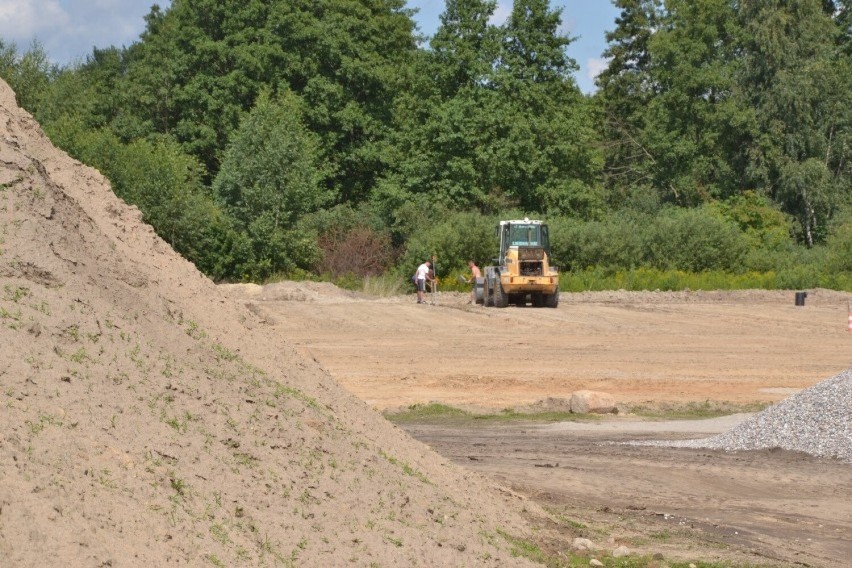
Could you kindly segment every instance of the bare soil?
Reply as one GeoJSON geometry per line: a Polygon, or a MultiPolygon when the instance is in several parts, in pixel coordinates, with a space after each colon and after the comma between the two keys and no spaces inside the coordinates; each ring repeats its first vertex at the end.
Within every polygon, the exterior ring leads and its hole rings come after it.
{"type": "MultiPolygon", "coordinates": [[[[773,403],[852,366],[852,333],[847,332],[847,294],[824,290],[809,290],[805,306],[794,306],[794,292],[619,292],[563,294],[559,308],[486,308],[468,304],[465,293],[433,294],[432,305],[416,305],[413,295],[382,299],[366,298],[322,284],[284,282],[263,287],[230,287],[230,291],[264,319],[269,329],[314,359],[345,387],[380,411],[391,413],[415,404],[437,402],[478,412],[564,408],[573,390],[588,389],[610,392],[622,407],[681,407],[690,402],[731,407],[773,403]]],[[[729,454],[715,451],[638,447],[618,443],[631,440],[697,438],[729,429],[743,416],[693,421],[649,421],[623,414],[590,422],[549,424],[485,422],[402,425],[413,436],[465,468],[483,473],[571,520],[581,533],[605,546],[623,544],[641,553],[764,564],[822,566],[843,566],[852,550],[852,466],[781,450],[729,454]]]]}
{"type": "Polygon", "coordinates": [[[587,389],[609,392],[624,404],[695,401],[773,402],[852,366],[852,333],[847,332],[847,303],[852,295],[826,290],[810,290],[804,307],[794,305],[794,292],[756,291],[728,292],[615,292],[562,294],[559,308],[485,308],[467,303],[468,296],[458,293],[436,294],[433,305],[417,305],[411,296],[375,300],[340,291],[324,294],[328,284],[282,282],[261,288],[239,287],[235,290],[281,334],[316,359],[349,390],[381,411],[435,400],[458,407],[502,408],[529,404],[550,397],[569,397],[574,390],[587,389]]]}

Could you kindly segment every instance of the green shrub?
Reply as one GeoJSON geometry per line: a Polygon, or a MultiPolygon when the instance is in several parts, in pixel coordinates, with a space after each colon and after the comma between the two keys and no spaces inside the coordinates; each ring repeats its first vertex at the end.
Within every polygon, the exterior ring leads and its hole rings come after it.
{"type": "Polygon", "coordinates": [[[499,248],[495,228],[497,221],[474,213],[463,212],[449,215],[432,225],[426,226],[412,236],[399,264],[401,272],[410,276],[418,265],[435,255],[437,275],[442,278],[452,273],[466,270],[468,260],[473,260],[481,265],[490,263],[492,257],[496,256],[499,248]]]}
{"type": "Polygon", "coordinates": [[[618,271],[607,270],[599,267],[585,270],[563,273],[560,278],[560,290],[569,292],[615,290],[642,291],[663,290],[667,291],[692,290],[777,289],[778,278],[774,272],[763,273],[749,272],[734,274],[721,271],[706,271],[697,273],[675,270],[663,270],[642,267],[630,270],[618,271]]]}
{"type": "Polygon", "coordinates": [[[677,208],[667,208],[660,212],[646,232],[647,264],[662,269],[675,269],[693,272],[701,272],[709,270],[736,271],[742,270],[743,264],[748,247],[745,239],[734,224],[716,216],[704,208],[687,209],[677,208]]]}
{"type": "Polygon", "coordinates": [[[781,211],[768,197],[760,195],[753,191],[747,191],[730,198],[724,202],[718,202],[706,205],[709,212],[716,212],[720,216],[734,223],[748,240],[750,248],[774,251],[789,251],[792,244],[793,219],[781,211]]]}
{"type": "Polygon", "coordinates": [[[617,214],[603,221],[582,222],[565,218],[558,218],[550,222],[551,245],[555,264],[563,270],[579,270],[596,266],[626,268],[638,265],[642,262],[645,256],[642,239],[642,228],[650,222],[649,218],[639,215],[617,214]]]}
{"type": "Polygon", "coordinates": [[[826,259],[827,270],[830,274],[843,273],[848,273],[852,274],[852,222],[848,222],[835,229],[828,239],[826,245],[827,258],[826,259]]]}

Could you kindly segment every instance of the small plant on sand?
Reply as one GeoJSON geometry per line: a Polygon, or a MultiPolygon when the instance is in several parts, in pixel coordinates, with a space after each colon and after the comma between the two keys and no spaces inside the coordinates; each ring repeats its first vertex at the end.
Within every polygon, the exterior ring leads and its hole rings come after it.
{"type": "Polygon", "coordinates": [[[217,342],[212,345],[213,350],[216,354],[216,358],[221,361],[234,361],[239,359],[239,356],[235,353],[229,350],[217,342]]]}
{"type": "Polygon", "coordinates": [[[401,467],[403,472],[407,475],[415,477],[425,484],[432,484],[425,475],[410,466],[409,464],[402,462],[380,450],[379,453],[383,457],[390,463],[401,467]]]}
{"type": "Polygon", "coordinates": [[[248,453],[244,452],[238,452],[234,454],[235,461],[240,465],[251,467],[255,467],[259,459],[248,453]]]}
{"type": "MultiPolygon", "coordinates": [[[[183,416],[177,416],[170,418],[164,418],[164,422],[176,430],[177,432],[182,434],[187,432],[188,430],[189,423],[195,421],[197,418],[188,412],[184,412],[183,416]]],[[[171,400],[167,401],[171,403],[171,400]]]]}
{"type": "Polygon", "coordinates": [[[104,469],[100,471],[98,478],[99,483],[106,488],[113,489],[117,488],[117,484],[111,478],[111,471],[108,469],[104,469]]]}
{"type": "Polygon", "coordinates": [[[182,323],[186,324],[185,331],[187,335],[196,340],[204,339],[208,335],[202,330],[201,330],[197,323],[193,321],[189,320],[182,323]]]}
{"type": "Polygon", "coordinates": [[[70,354],[69,360],[75,363],[82,364],[88,361],[92,361],[92,358],[88,354],[84,348],[80,348],[80,349],[71,355],[70,354]]]}
{"type": "Polygon", "coordinates": [[[51,315],[51,311],[50,307],[48,303],[43,301],[38,304],[31,306],[37,311],[45,315],[49,316],[51,315]]]}
{"type": "Polygon", "coordinates": [[[561,523],[570,527],[576,530],[583,530],[589,528],[584,523],[572,520],[562,514],[558,513],[557,512],[556,517],[561,523]]]}
{"type": "Polygon", "coordinates": [[[4,299],[11,302],[18,303],[21,299],[30,295],[30,291],[29,288],[23,287],[12,287],[8,285],[4,285],[4,299]]]}
{"type": "Polygon", "coordinates": [[[172,476],[170,479],[170,486],[176,493],[178,497],[185,498],[188,492],[188,487],[185,481],[176,477],[172,476]]]}
{"type": "Polygon", "coordinates": [[[320,407],[317,401],[300,390],[295,388],[276,383],[275,386],[274,396],[277,398],[286,397],[294,398],[303,402],[313,408],[319,410],[320,407]]]}
{"type": "Polygon", "coordinates": [[[72,325],[65,329],[64,334],[69,338],[74,341],[79,341],[80,337],[80,331],[78,325],[72,325]]]}
{"type": "Polygon", "coordinates": [[[26,420],[25,422],[29,427],[31,434],[37,434],[43,431],[47,425],[63,427],[63,422],[51,414],[39,413],[37,421],[26,420]]]}
{"type": "Polygon", "coordinates": [[[0,319],[9,321],[5,324],[11,329],[18,329],[22,318],[22,314],[20,310],[18,310],[11,312],[0,306],[0,319]]]}

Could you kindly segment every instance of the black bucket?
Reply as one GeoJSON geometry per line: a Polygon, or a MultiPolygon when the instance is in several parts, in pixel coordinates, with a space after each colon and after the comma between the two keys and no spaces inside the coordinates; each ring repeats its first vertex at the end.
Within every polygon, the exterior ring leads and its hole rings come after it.
{"type": "Polygon", "coordinates": [[[795,295],[795,305],[798,306],[804,306],[805,304],[805,300],[807,296],[807,292],[796,292],[795,295]]]}

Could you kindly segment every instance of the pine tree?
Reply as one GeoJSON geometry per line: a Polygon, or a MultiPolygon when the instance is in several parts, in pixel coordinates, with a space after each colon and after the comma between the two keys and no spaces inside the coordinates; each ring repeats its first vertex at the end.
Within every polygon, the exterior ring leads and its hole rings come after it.
{"type": "Polygon", "coordinates": [[[614,0],[615,6],[621,9],[615,30],[606,34],[608,46],[603,54],[610,62],[595,81],[599,89],[596,97],[601,113],[600,127],[606,146],[605,179],[613,204],[625,204],[640,199],[642,194],[650,194],[649,188],[653,185],[653,170],[655,159],[644,145],[642,134],[645,128],[645,108],[656,93],[651,73],[651,56],[649,46],[652,36],[662,23],[663,15],[660,0],[614,0]]]}

